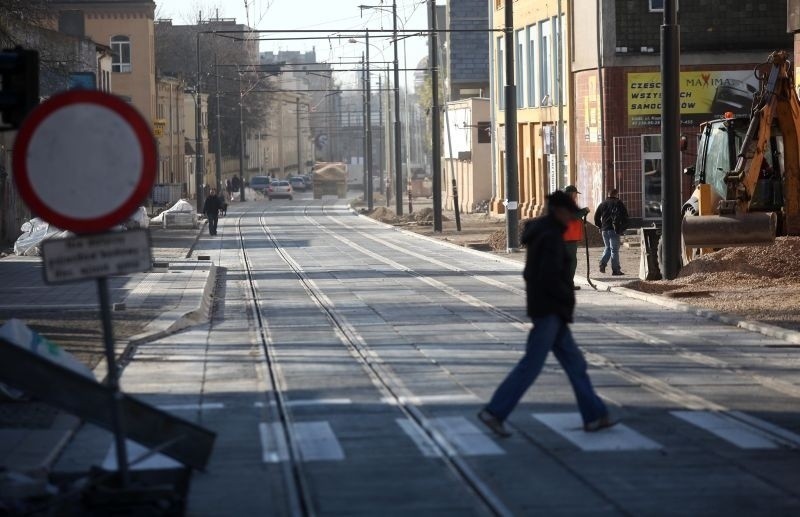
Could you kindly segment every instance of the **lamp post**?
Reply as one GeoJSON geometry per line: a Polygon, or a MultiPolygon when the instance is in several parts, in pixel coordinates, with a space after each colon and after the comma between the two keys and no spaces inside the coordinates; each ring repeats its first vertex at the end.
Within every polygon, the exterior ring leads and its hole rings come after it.
{"type": "MultiPolygon", "coordinates": [[[[402,146],[401,135],[399,77],[399,54],[397,1],[392,0],[393,34],[394,100],[395,111],[394,112],[394,154],[395,176],[394,180],[395,200],[395,210],[397,215],[403,215],[402,162],[402,146]]],[[[380,5],[360,5],[359,9],[380,9],[385,6],[380,5]]]]}

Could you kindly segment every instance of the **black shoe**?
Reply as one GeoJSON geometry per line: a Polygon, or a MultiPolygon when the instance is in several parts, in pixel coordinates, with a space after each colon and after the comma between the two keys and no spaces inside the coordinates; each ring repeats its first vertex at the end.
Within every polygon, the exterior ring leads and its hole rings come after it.
{"type": "Polygon", "coordinates": [[[584,424],[584,432],[595,432],[612,427],[618,423],[618,421],[612,420],[609,416],[605,416],[598,419],[588,423],[584,424]]]}
{"type": "Polygon", "coordinates": [[[574,291],[575,289],[576,291],[581,289],[581,287],[577,285],[574,285],[573,287],[574,291]]]}
{"type": "Polygon", "coordinates": [[[624,273],[621,271],[614,271],[613,273],[612,271],[612,276],[624,276],[624,273]]]}
{"type": "Polygon", "coordinates": [[[605,273],[606,271],[606,266],[601,264],[599,267],[600,274],[601,273],[605,273]]]}
{"type": "Polygon", "coordinates": [[[512,433],[506,429],[503,422],[490,413],[485,408],[478,413],[479,420],[498,436],[504,438],[510,437],[512,433]]]}

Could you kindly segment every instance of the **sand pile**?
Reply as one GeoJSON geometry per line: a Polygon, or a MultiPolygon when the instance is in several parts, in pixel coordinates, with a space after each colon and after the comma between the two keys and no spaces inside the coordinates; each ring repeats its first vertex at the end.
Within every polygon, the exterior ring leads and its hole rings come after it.
{"type": "Polygon", "coordinates": [[[800,237],[778,237],[773,245],[767,246],[728,248],[702,256],[691,262],[681,270],[679,277],[684,278],[699,275],[714,275],[728,278],[732,274],[743,276],[770,278],[800,279],[800,237]]]}
{"type": "Polygon", "coordinates": [[[372,218],[381,222],[388,224],[396,224],[399,220],[395,212],[385,207],[378,207],[369,214],[368,215],[372,218]]]}
{"type": "MultiPolygon", "coordinates": [[[[428,207],[414,212],[407,217],[408,222],[413,222],[420,225],[432,225],[434,220],[434,212],[432,208],[428,207]]],[[[442,216],[442,221],[449,221],[449,218],[443,215],[442,216]]]]}

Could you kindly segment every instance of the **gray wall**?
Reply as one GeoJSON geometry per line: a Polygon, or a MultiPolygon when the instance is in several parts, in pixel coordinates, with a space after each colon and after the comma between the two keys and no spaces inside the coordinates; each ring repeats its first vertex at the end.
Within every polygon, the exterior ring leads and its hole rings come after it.
{"type": "MultiPolygon", "coordinates": [[[[448,48],[448,73],[451,89],[451,100],[460,98],[459,92],[460,88],[479,88],[483,90],[483,95],[488,97],[489,77],[489,35],[485,32],[452,32],[447,34],[448,48]]],[[[486,0],[450,0],[447,5],[447,28],[485,31],[489,29],[489,24],[486,0]]]]}

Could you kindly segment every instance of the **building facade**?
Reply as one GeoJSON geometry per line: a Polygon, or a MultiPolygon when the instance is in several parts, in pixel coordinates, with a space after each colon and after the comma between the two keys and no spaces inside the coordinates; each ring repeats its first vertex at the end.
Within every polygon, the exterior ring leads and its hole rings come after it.
{"type": "Polygon", "coordinates": [[[446,29],[453,32],[447,32],[444,39],[446,43],[446,75],[449,101],[472,97],[489,97],[489,39],[485,31],[489,29],[489,13],[486,0],[449,0],[446,6],[446,29]],[[457,32],[459,31],[476,31],[474,32],[457,32]]]}
{"type": "Polygon", "coordinates": [[[459,207],[462,213],[472,213],[477,206],[490,199],[492,178],[491,169],[491,142],[490,101],[484,98],[471,98],[447,103],[446,110],[444,140],[444,159],[442,163],[443,180],[443,205],[446,210],[455,210],[455,194],[452,184],[454,177],[459,195],[459,207]]]}
{"type": "Polygon", "coordinates": [[[54,17],[51,21],[52,28],[73,35],[86,36],[96,42],[110,47],[112,55],[111,74],[112,92],[134,105],[147,121],[155,121],[156,101],[154,39],[154,19],[155,3],[151,0],[73,0],[69,1],[55,1],[51,4],[55,12],[54,17]]]}
{"type": "MultiPolygon", "coordinates": [[[[568,19],[571,27],[569,45],[574,51],[571,56],[572,103],[575,107],[571,136],[574,142],[575,178],[584,204],[594,208],[609,188],[617,188],[632,217],[646,224],[661,217],[660,76],[660,26],[663,22],[663,2],[655,0],[576,0],[569,3],[568,19]]],[[[681,94],[683,134],[688,137],[689,147],[683,158],[685,167],[693,162],[699,124],[730,112],[738,116],[748,116],[757,83],[752,72],[754,66],[765,61],[772,51],[793,48],[792,36],[787,33],[787,10],[784,0],[761,1],[741,0],[699,0],[691,2],[680,2],[679,21],[681,33],[681,94]]],[[[684,180],[683,198],[689,197],[690,181],[684,180]]]]}
{"type": "MultiPolygon", "coordinates": [[[[517,116],[517,149],[519,196],[519,215],[524,218],[539,215],[543,209],[545,196],[551,191],[571,183],[574,177],[571,126],[569,121],[573,120],[572,88],[564,66],[572,59],[572,47],[566,43],[572,38],[567,11],[557,12],[559,2],[540,0],[519,0],[514,3],[514,49],[517,116]]],[[[500,30],[504,28],[505,9],[503,0],[492,0],[491,25],[494,29],[491,42],[492,108],[494,112],[493,141],[493,195],[489,210],[494,214],[504,213],[505,187],[505,102],[504,97],[505,73],[505,41],[500,30]]]]}

